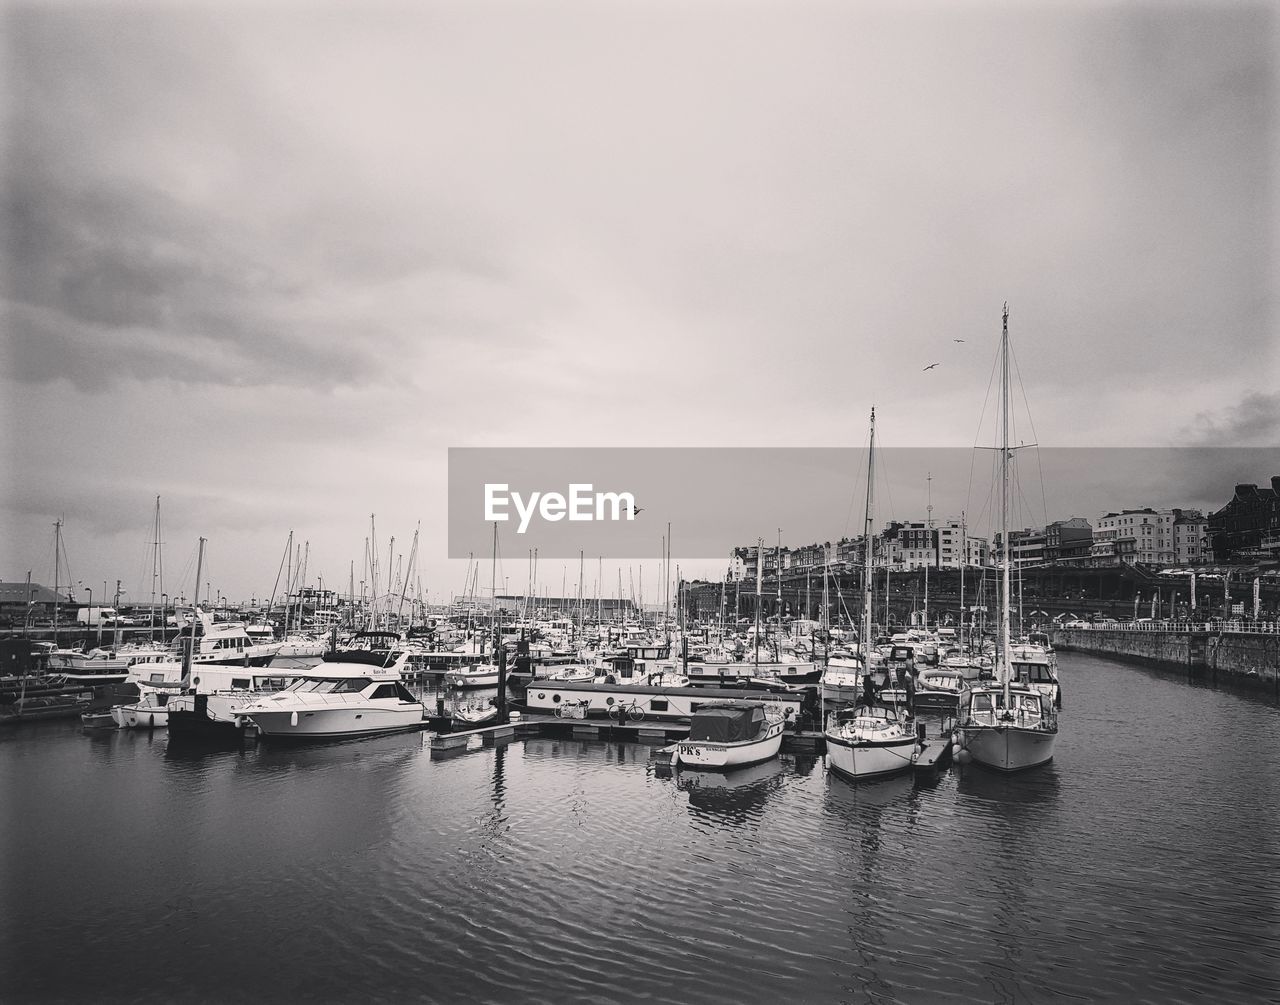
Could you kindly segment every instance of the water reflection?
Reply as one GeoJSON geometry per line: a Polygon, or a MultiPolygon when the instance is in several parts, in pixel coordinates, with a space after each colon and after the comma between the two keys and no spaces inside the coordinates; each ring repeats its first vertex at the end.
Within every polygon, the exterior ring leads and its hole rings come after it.
{"type": "Polygon", "coordinates": [[[1056,802],[1060,795],[1062,778],[1055,764],[1051,763],[1025,771],[1007,773],[985,769],[980,765],[957,766],[954,770],[958,778],[957,789],[962,795],[1015,807],[1040,805],[1056,802]]]}
{"type": "Polygon", "coordinates": [[[677,788],[688,794],[688,804],[695,816],[704,816],[712,820],[739,823],[758,818],[771,794],[781,788],[784,766],[778,758],[769,761],[724,772],[700,770],[680,766],[677,773],[677,788]]]}

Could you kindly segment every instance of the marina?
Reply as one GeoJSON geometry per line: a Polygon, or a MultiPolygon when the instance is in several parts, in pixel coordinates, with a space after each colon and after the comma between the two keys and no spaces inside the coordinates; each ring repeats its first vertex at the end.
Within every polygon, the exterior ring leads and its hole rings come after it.
{"type": "Polygon", "coordinates": [[[1273,703],[1138,664],[1064,652],[1060,674],[1071,686],[1071,720],[1048,767],[1012,777],[957,764],[928,779],[910,774],[852,786],[822,770],[821,756],[794,752],[734,774],[658,768],[656,746],[610,738],[606,724],[591,739],[514,734],[450,758],[435,753],[430,731],[314,745],[194,752],[171,749],[162,732],[86,732],[69,719],[0,732],[0,774],[9,799],[3,832],[6,856],[26,866],[11,875],[1,941],[15,1000],[169,1001],[179,988],[224,986],[226,958],[243,960],[235,979],[269,1000],[298,1000],[322,984],[326,1000],[421,997],[446,1001],[777,1000],[797,995],[815,1000],[1038,1000],[1063,994],[1098,999],[1257,1000],[1273,993],[1280,931],[1269,903],[1276,844],[1267,774],[1280,768],[1280,711],[1273,703]],[[1166,741],[1207,719],[1238,739],[1207,762],[1191,744],[1166,741]],[[152,981],[134,981],[134,960],[117,945],[122,929],[145,941],[152,981]],[[1145,714],[1118,738],[1112,710],[1141,692],[1145,714]],[[146,866],[147,884],[114,865],[123,850],[146,866]],[[76,967],[59,965],[68,945],[76,946],[76,967]],[[363,966],[375,944],[380,966],[363,966]],[[1003,936],[1026,947],[1010,955],[1003,936]],[[111,810],[126,797],[134,812],[111,810]],[[19,784],[37,771],[40,787],[19,784]]]}

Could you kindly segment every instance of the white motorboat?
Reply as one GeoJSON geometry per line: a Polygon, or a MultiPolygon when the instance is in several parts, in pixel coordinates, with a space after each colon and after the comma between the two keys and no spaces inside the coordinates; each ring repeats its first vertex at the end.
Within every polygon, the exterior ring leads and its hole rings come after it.
{"type": "Polygon", "coordinates": [[[474,700],[461,704],[451,712],[451,722],[454,727],[465,730],[478,728],[496,723],[498,715],[498,710],[493,700],[487,701],[474,700]]]}
{"type": "Polygon", "coordinates": [[[1028,684],[1048,697],[1055,708],[1060,709],[1062,705],[1061,691],[1052,652],[1041,646],[1032,644],[1014,644],[1011,649],[1011,676],[1013,681],[1028,684]]]}
{"type": "Polygon", "coordinates": [[[174,646],[175,658],[184,659],[186,648],[194,632],[194,641],[191,659],[193,667],[211,664],[221,664],[248,667],[267,666],[279,651],[282,643],[257,641],[247,632],[244,622],[216,622],[204,611],[197,607],[195,621],[182,626],[174,646]]]}
{"type": "Polygon", "coordinates": [[[931,668],[921,671],[916,681],[914,695],[914,705],[917,710],[926,710],[944,712],[955,712],[961,695],[965,687],[965,678],[961,673],[945,668],[931,668]]]}
{"type": "Polygon", "coordinates": [[[868,703],[833,713],[825,729],[827,768],[842,776],[857,781],[883,777],[909,770],[914,763],[919,749],[919,742],[913,722],[907,715],[905,707],[875,699],[868,703]]]}
{"type": "Polygon", "coordinates": [[[863,677],[860,660],[847,658],[833,658],[829,663],[821,679],[821,697],[824,702],[841,703],[855,702],[862,695],[863,677]]]}
{"type": "Polygon", "coordinates": [[[767,710],[762,702],[725,701],[703,704],[691,715],[689,736],[678,743],[673,758],[673,766],[688,766],[706,769],[726,769],[754,764],[774,758],[780,750],[785,721],[783,716],[767,710]]]}
{"type": "Polygon", "coordinates": [[[285,689],[271,696],[254,700],[236,710],[237,719],[251,721],[265,738],[312,740],[362,736],[422,728],[425,722],[425,706],[405,688],[400,674],[408,655],[393,632],[360,632],[346,648],[325,654],[320,663],[308,669],[285,689]]]}

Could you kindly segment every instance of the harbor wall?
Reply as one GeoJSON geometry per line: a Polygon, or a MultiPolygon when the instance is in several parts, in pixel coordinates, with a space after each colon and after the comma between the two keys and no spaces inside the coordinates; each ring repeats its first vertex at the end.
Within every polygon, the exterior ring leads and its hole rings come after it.
{"type": "Polygon", "coordinates": [[[1077,650],[1104,656],[1138,660],[1185,671],[1191,676],[1233,681],[1247,687],[1280,691],[1280,634],[1221,631],[1154,631],[1146,630],[1063,628],[1052,632],[1054,647],[1066,650],[1077,650]]]}

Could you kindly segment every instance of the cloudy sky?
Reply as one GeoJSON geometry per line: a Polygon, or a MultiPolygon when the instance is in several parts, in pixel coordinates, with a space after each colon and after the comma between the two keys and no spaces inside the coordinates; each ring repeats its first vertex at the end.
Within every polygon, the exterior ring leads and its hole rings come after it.
{"type": "MultiPolygon", "coordinates": [[[[269,594],[289,531],[311,544],[310,572],[344,587],[376,513],[379,545],[404,547],[421,524],[419,576],[432,593],[461,584],[465,563],[446,561],[446,450],[452,446],[859,446],[874,402],[887,445],[970,447],[977,435],[1005,302],[1038,441],[1057,446],[1275,445],[1280,442],[1276,316],[1277,9],[1274,4],[949,4],[584,2],[329,4],[272,1],[226,4],[41,3],[4,5],[3,314],[0,579],[53,580],[52,523],[61,516],[74,580],[121,580],[138,600],[149,582],[154,497],[162,496],[167,593],[191,592],[196,538],[207,537],[213,589],[237,598],[269,594]]],[[[924,472],[896,502],[900,519],[922,515],[924,472]]],[[[1240,470],[1229,481],[1264,481],[1278,470],[1240,470]]],[[[1196,504],[1172,486],[1153,505],[1196,504]]],[[[1067,485],[1050,490],[1070,510],[1067,485]]]]}

